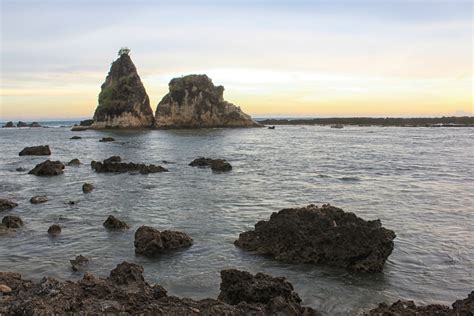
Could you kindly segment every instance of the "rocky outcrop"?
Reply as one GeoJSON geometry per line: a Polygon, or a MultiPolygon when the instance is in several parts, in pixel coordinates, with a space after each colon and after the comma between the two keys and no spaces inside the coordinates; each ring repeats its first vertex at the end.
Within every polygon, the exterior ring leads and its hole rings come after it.
{"type": "Polygon", "coordinates": [[[119,53],[119,58],[113,62],[107,77],[105,81],[102,85],[98,100],[98,105],[95,111],[94,117],[94,121],[90,128],[102,129],[100,128],[136,128],[151,127],[153,123],[153,115],[148,96],[137,72],[136,68],[127,52],[121,50],[119,53]]]}
{"type": "Polygon", "coordinates": [[[10,200],[6,199],[0,198],[0,211],[10,210],[18,206],[18,204],[10,200]]]}
{"type": "Polygon", "coordinates": [[[202,168],[209,167],[214,171],[226,172],[232,170],[232,167],[230,163],[223,159],[214,159],[201,157],[196,159],[192,161],[189,165],[195,167],[200,167],[202,168]]]}
{"type": "Polygon", "coordinates": [[[7,122],[4,126],[1,127],[4,128],[11,128],[15,127],[14,123],[11,121],[7,122]]]}
{"type": "Polygon", "coordinates": [[[51,155],[51,151],[50,150],[49,145],[41,145],[39,146],[25,147],[19,154],[19,156],[28,155],[51,155]]]}
{"type": "Polygon", "coordinates": [[[169,250],[173,250],[186,247],[190,247],[193,243],[193,239],[183,232],[166,230],[161,232],[152,227],[146,226],[140,226],[135,233],[135,239],[134,244],[136,253],[146,256],[155,256],[169,250]]]}
{"type": "Polygon", "coordinates": [[[34,196],[30,199],[30,203],[35,204],[39,204],[47,202],[48,200],[47,196],[43,195],[39,196],[34,196]]]}
{"type": "Polygon", "coordinates": [[[23,222],[20,217],[12,215],[8,215],[4,217],[3,216],[2,223],[3,225],[8,228],[14,228],[12,229],[19,228],[22,226],[23,226],[23,222]]]}
{"type": "Polygon", "coordinates": [[[251,315],[257,316],[278,315],[300,315],[311,316],[320,315],[313,308],[301,306],[297,293],[293,293],[291,284],[279,278],[274,278],[261,274],[253,276],[244,272],[246,279],[233,278],[238,275],[240,271],[222,271],[221,298],[232,297],[232,302],[213,299],[194,300],[187,298],[168,296],[167,291],[159,285],[150,285],[144,280],[142,267],[134,263],[123,262],[114,269],[107,278],[99,278],[87,272],[82,279],[76,282],[69,281],[61,282],[51,278],[44,278],[36,283],[29,281],[23,280],[19,274],[8,272],[0,272],[0,284],[7,286],[12,290],[7,295],[0,297],[0,315],[62,315],[66,314],[83,315],[95,315],[99,314],[122,315],[226,315],[238,316],[251,315]],[[258,299],[253,299],[247,295],[250,291],[258,294],[258,299]],[[245,285],[250,285],[252,289],[246,289],[245,285]],[[230,284],[231,279],[236,282],[230,284]]]}
{"type": "Polygon", "coordinates": [[[238,107],[224,100],[223,96],[224,86],[215,86],[207,75],[190,75],[172,79],[169,84],[169,93],[165,95],[159,103],[157,107],[155,118],[155,128],[195,128],[218,127],[256,127],[261,125],[254,121],[238,107]]]}
{"type": "Polygon", "coordinates": [[[255,226],[255,230],[241,233],[239,239],[235,241],[235,245],[243,249],[263,255],[269,255],[278,260],[287,262],[325,264],[342,267],[352,270],[371,272],[378,272],[382,271],[384,263],[393,250],[395,233],[382,227],[380,220],[366,221],[349,212],[345,212],[341,209],[328,205],[320,207],[309,205],[307,207],[290,209],[284,209],[277,213],[273,213],[268,221],[260,221],[255,226]]]}
{"type": "Polygon", "coordinates": [[[123,221],[122,221],[118,219],[112,215],[109,215],[109,216],[103,224],[104,227],[108,229],[115,230],[124,230],[129,228],[129,225],[123,221]]]}
{"type": "Polygon", "coordinates": [[[88,265],[89,261],[90,260],[86,257],[81,255],[77,255],[75,259],[71,260],[70,261],[72,270],[74,271],[78,271],[82,270],[88,265]]]}
{"type": "Polygon", "coordinates": [[[32,174],[38,176],[51,176],[63,174],[63,169],[66,167],[59,161],[53,161],[47,160],[37,165],[33,169],[29,171],[29,174],[32,174]]]}
{"type": "Polygon", "coordinates": [[[48,229],[48,231],[47,231],[50,236],[55,237],[61,234],[62,229],[61,229],[60,225],[56,224],[52,224],[48,229]]]}
{"type": "Polygon", "coordinates": [[[139,163],[125,163],[121,162],[121,158],[118,156],[113,156],[103,161],[104,162],[91,161],[91,168],[100,173],[117,173],[134,172],[138,172],[141,174],[156,173],[169,171],[164,167],[153,165],[154,164],[147,165],[139,163]]]}

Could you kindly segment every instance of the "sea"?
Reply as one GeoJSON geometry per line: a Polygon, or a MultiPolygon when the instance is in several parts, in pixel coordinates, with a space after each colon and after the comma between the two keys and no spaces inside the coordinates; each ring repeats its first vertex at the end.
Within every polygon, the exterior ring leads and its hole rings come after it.
{"type": "Polygon", "coordinates": [[[375,307],[381,302],[393,302],[399,299],[413,300],[418,304],[440,303],[449,305],[457,299],[465,298],[474,286],[474,128],[450,128],[350,126],[335,130],[327,126],[278,126],[273,130],[264,128],[240,129],[160,130],[124,131],[70,131],[71,121],[40,123],[50,128],[0,128],[0,197],[15,200],[19,206],[0,215],[19,215],[26,224],[14,233],[0,236],[0,271],[20,272],[25,279],[40,280],[44,275],[64,280],[78,280],[83,274],[71,270],[70,260],[81,254],[91,259],[86,271],[105,277],[117,264],[126,261],[143,265],[147,282],[160,284],[172,295],[196,299],[215,298],[219,295],[220,270],[230,268],[287,277],[304,303],[328,315],[356,315],[375,307]],[[367,220],[380,219],[383,226],[396,232],[395,247],[380,274],[357,273],[330,266],[285,263],[243,251],[233,245],[240,233],[252,229],[255,223],[282,209],[329,203],[367,220]],[[150,225],[160,230],[182,230],[194,239],[193,247],[152,258],[141,257],[134,253],[134,232],[142,225],[150,225]],[[29,176],[28,170],[48,158],[17,155],[24,147],[48,144],[52,152],[50,159],[67,162],[76,157],[83,163],[78,167],[66,167],[63,175],[50,177],[29,176]],[[97,174],[90,167],[91,160],[102,160],[114,155],[120,155],[123,161],[162,165],[170,172],[144,175],[136,174],[97,174]],[[188,165],[194,158],[201,157],[224,158],[234,166],[229,173],[215,173],[208,169],[193,168],[188,165]],[[110,214],[130,224],[130,230],[123,232],[108,232],[102,225],[110,214]],[[54,223],[62,225],[62,234],[56,238],[48,237],[47,228],[54,223]],[[33,206],[28,200],[34,195],[47,195],[50,201],[33,206]],[[92,183],[96,189],[87,195],[81,191],[84,182],[92,183]],[[115,142],[98,142],[105,136],[116,138],[115,142]],[[82,136],[81,140],[70,140],[73,135],[82,136]],[[21,166],[27,171],[15,171],[21,166]]]}

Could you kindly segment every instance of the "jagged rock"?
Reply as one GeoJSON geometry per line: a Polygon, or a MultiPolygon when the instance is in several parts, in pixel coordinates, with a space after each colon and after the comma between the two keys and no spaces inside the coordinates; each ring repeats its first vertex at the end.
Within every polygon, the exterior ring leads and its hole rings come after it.
{"type": "Polygon", "coordinates": [[[207,75],[189,75],[182,77],[172,79],[169,84],[169,91],[158,104],[155,117],[155,127],[160,128],[195,128],[218,127],[256,127],[261,125],[254,121],[238,107],[224,100],[223,98],[224,86],[215,86],[207,75]]]}
{"type": "Polygon", "coordinates": [[[115,141],[115,139],[111,137],[104,137],[100,140],[98,141],[101,142],[110,142],[115,141]]]}
{"type": "Polygon", "coordinates": [[[77,255],[75,259],[71,260],[70,261],[72,270],[74,271],[78,271],[82,270],[88,265],[89,261],[89,259],[88,258],[81,255],[77,255]]]}
{"type": "Polygon", "coordinates": [[[82,137],[78,136],[73,136],[69,139],[73,140],[77,140],[82,139],[82,137]]]}
{"type": "Polygon", "coordinates": [[[453,309],[453,313],[456,315],[460,315],[473,316],[474,314],[474,291],[472,291],[468,296],[466,299],[456,300],[452,305],[453,309]]]}
{"type": "Polygon", "coordinates": [[[23,226],[23,222],[20,217],[12,215],[8,215],[4,217],[3,216],[2,223],[4,225],[8,228],[12,228],[14,229],[23,226]]]}
{"type": "Polygon", "coordinates": [[[0,211],[10,210],[18,206],[18,204],[10,200],[6,199],[0,198],[0,211]]]}
{"type": "Polygon", "coordinates": [[[105,82],[102,84],[97,106],[94,116],[94,123],[90,126],[93,128],[136,128],[151,127],[153,123],[153,112],[151,108],[148,96],[135,67],[129,55],[120,51],[118,59],[113,62],[105,82]]]}
{"type": "Polygon", "coordinates": [[[190,166],[201,167],[210,167],[214,171],[219,171],[224,172],[232,170],[232,166],[226,160],[220,159],[214,159],[201,157],[194,160],[189,164],[190,166]]]}
{"type": "Polygon", "coordinates": [[[269,255],[278,260],[288,262],[325,264],[342,267],[352,270],[371,272],[381,272],[387,258],[392,252],[394,245],[393,240],[396,236],[394,232],[382,227],[380,220],[366,221],[349,212],[345,212],[341,209],[328,205],[324,205],[320,208],[314,205],[308,205],[307,207],[290,209],[284,209],[277,213],[272,214],[269,221],[260,221],[255,226],[255,230],[241,233],[239,239],[235,241],[235,245],[243,249],[263,255],[269,255]]]}
{"type": "Polygon", "coordinates": [[[180,248],[189,247],[193,244],[193,239],[183,232],[166,230],[161,232],[154,228],[147,226],[142,226],[136,230],[134,244],[136,253],[147,256],[154,256],[168,250],[172,250],[180,248]]]}
{"type": "Polygon", "coordinates": [[[48,200],[47,196],[43,195],[39,196],[35,196],[30,199],[30,203],[34,204],[38,204],[47,202],[48,200]]]}
{"type": "Polygon", "coordinates": [[[29,171],[29,174],[31,174],[39,176],[50,176],[63,174],[63,170],[65,166],[59,161],[53,161],[47,160],[37,165],[33,169],[29,171]]]}
{"type": "Polygon", "coordinates": [[[39,146],[25,147],[19,154],[19,156],[28,155],[51,155],[51,151],[50,150],[49,145],[43,145],[39,146]]]}
{"type": "Polygon", "coordinates": [[[7,122],[4,126],[1,127],[6,128],[10,128],[15,127],[14,123],[11,121],[7,122]]]}
{"type": "Polygon", "coordinates": [[[94,188],[94,186],[90,183],[84,183],[82,187],[82,189],[83,193],[87,193],[91,192],[94,188]]]}
{"type": "Polygon", "coordinates": [[[165,167],[157,166],[152,164],[148,165],[138,163],[125,163],[121,162],[121,158],[118,156],[113,156],[102,161],[104,162],[91,161],[91,168],[100,173],[105,173],[109,172],[113,173],[136,172],[143,174],[163,172],[169,171],[165,167]]]}
{"type": "Polygon", "coordinates": [[[113,216],[114,215],[109,215],[109,216],[103,224],[103,226],[109,229],[118,229],[120,230],[129,228],[129,225],[113,216]]]}
{"type": "Polygon", "coordinates": [[[81,163],[79,159],[75,158],[73,159],[66,164],[69,166],[79,166],[81,163]]]}
{"type": "Polygon", "coordinates": [[[61,234],[62,229],[61,229],[60,225],[56,224],[52,224],[48,229],[48,231],[47,231],[49,235],[55,237],[61,234]]]}

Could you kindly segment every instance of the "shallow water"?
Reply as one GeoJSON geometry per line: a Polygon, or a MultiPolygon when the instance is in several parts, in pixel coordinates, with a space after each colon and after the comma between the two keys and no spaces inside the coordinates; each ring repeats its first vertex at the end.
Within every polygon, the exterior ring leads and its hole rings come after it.
{"type": "Polygon", "coordinates": [[[19,214],[26,225],[15,234],[0,236],[0,270],[21,272],[25,278],[38,279],[45,275],[66,279],[76,279],[82,276],[71,271],[69,260],[80,254],[91,257],[90,271],[103,276],[123,260],[143,264],[147,281],[163,285],[171,294],[199,299],[218,296],[221,268],[236,268],[288,277],[305,303],[329,315],[356,314],[376,306],[378,302],[412,299],[419,303],[449,303],[467,296],[474,286],[474,128],[411,128],[347,127],[341,130],[315,126],[277,126],[276,130],[260,129],[226,129],[151,131],[97,131],[71,132],[68,128],[0,129],[0,197],[11,198],[20,205],[13,210],[0,215],[19,214]],[[369,275],[321,266],[287,264],[243,252],[232,244],[239,233],[251,229],[256,222],[283,208],[328,203],[368,219],[381,219],[384,226],[396,232],[395,248],[382,273],[369,275]],[[191,235],[196,243],[191,248],[151,259],[134,255],[133,232],[144,223],[160,229],[182,230],[191,235]],[[29,169],[46,158],[17,155],[24,146],[49,144],[53,153],[51,159],[65,161],[78,157],[84,164],[79,167],[66,167],[64,175],[52,177],[38,177],[14,170],[20,166],[29,169]],[[94,173],[89,167],[90,160],[101,160],[118,154],[126,161],[160,164],[169,169],[168,173],[141,175],[94,173]],[[229,173],[214,174],[211,170],[189,167],[187,163],[200,156],[227,159],[235,168],[229,173]],[[126,233],[108,232],[101,226],[109,213],[126,221],[132,228],[126,233]],[[49,238],[46,231],[53,222],[63,226],[63,233],[56,239],[49,238]],[[34,206],[28,202],[31,196],[46,194],[51,201],[34,206]],[[81,188],[83,182],[92,182],[96,188],[91,194],[83,194],[81,188]],[[117,142],[102,143],[97,140],[105,136],[113,136],[117,142]],[[78,200],[77,206],[66,205],[68,200],[78,200]],[[72,135],[83,136],[82,140],[69,140],[72,135]]]}

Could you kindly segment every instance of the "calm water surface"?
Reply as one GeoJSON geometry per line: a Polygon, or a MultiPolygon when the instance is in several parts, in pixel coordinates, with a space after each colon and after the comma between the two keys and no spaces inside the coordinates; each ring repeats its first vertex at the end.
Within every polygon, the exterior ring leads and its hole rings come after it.
{"type": "Polygon", "coordinates": [[[125,260],[143,265],[148,282],[162,284],[171,294],[199,299],[219,295],[220,269],[235,268],[287,277],[293,284],[305,303],[329,315],[356,314],[373,307],[379,302],[410,298],[419,303],[449,303],[467,296],[474,286],[474,128],[407,128],[347,127],[341,130],[314,126],[277,126],[276,130],[260,129],[227,129],[122,132],[104,131],[71,132],[68,128],[0,129],[0,197],[14,199],[20,206],[3,214],[19,214],[26,224],[18,233],[0,236],[0,270],[21,272],[24,277],[37,280],[46,275],[62,279],[78,279],[82,275],[71,272],[69,260],[80,254],[91,257],[90,271],[104,277],[119,263],[125,260]],[[239,233],[251,229],[256,222],[283,208],[328,202],[367,219],[381,219],[384,226],[396,232],[395,248],[382,273],[369,275],[321,266],[286,264],[246,253],[232,245],[239,233]],[[134,255],[133,232],[144,223],[158,228],[186,231],[196,242],[191,248],[151,259],[134,255]],[[24,146],[50,144],[52,151],[51,159],[65,161],[78,158],[84,163],[79,167],[66,167],[64,175],[52,177],[38,177],[14,170],[18,167],[31,168],[46,158],[29,156],[19,157],[18,153],[24,146]],[[150,175],[96,174],[90,168],[89,161],[104,159],[112,155],[119,155],[126,161],[162,164],[171,172],[150,175]],[[234,167],[233,172],[221,174],[187,166],[190,161],[199,156],[228,159],[234,167]],[[132,227],[128,232],[109,232],[101,226],[109,213],[124,220],[132,227]],[[64,227],[59,239],[49,238],[46,231],[53,222],[64,227]],[[31,196],[46,194],[51,201],[38,205],[28,203],[31,196]],[[91,194],[82,194],[81,186],[84,182],[92,182],[96,188],[91,194]],[[112,135],[117,142],[99,143],[99,138],[112,135]],[[75,206],[66,205],[68,200],[78,200],[75,206]],[[69,140],[74,135],[83,136],[82,140],[69,140]]]}

